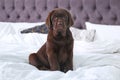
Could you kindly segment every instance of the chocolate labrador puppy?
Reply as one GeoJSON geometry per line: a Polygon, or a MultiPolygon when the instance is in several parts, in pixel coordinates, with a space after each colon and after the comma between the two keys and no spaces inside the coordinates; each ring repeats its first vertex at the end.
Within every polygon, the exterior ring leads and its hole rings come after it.
{"type": "Polygon", "coordinates": [[[69,70],[73,70],[73,45],[74,41],[72,35],[72,34],[69,28],[73,25],[73,20],[70,13],[67,10],[58,8],[50,12],[46,20],[46,25],[47,25],[49,30],[46,43],[39,49],[37,53],[34,53],[30,54],[29,58],[29,62],[30,64],[35,66],[40,70],[53,70],[51,71],[59,70],[63,72],[67,72],[69,70]]]}

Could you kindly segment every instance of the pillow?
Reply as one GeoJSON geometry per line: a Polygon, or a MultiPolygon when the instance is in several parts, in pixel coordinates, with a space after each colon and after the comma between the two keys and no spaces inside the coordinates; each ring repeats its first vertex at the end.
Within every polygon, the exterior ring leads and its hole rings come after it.
{"type": "Polygon", "coordinates": [[[95,30],[91,30],[79,29],[72,27],[70,29],[73,35],[73,38],[76,40],[84,41],[88,42],[92,42],[94,39],[95,34],[95,30]]]}
{"type": "Polygon", "coordinates": [[[120,50],[120,43],[119,45],[120,41],[100,41],[96,40],[98,41],[88,42],[78,41],[74,41],[74,49],[73,49],[75,54],[114,54],[119,52],[120,50]]]}
{"type": "Polygon", "coordinates": [[[45,24],[45,22],[38,22],[34,23],[22,22],[19,22],[15,23],[11,23],[12,26],[16,33],[17,34],[21,34],[21,31],[26,29],[31,28],[34,26],[41,25],[45,24]]]}
{"type": "Polygon", "coordinates": [[[41,24],[43,25],[38,25],[34,27],[26,29],[21,31],[21,33],[44,33],[44,34],[48,33],[48,29],[46,25],[47,24],[41,24]]]}
{"type": "Polygon", "coordinates": [[[5,33],[3,34],[7,34],[9,30],[9,33],[12,33],[16,34],[21,33],[19,32],[25,29],[30,28],[34,26],[41,25],[45,24],[45,22],[38,22],[34,23],[24,22],[0,22],[0,27],[1,31],[0,32],[5,33]],[[2,30],[4,27],[4,31],[2,30]],[[13,32],[13,31],[14,31],[15,32],[13,32]]]}
{"type": "Polygon", "coordinates": [[[107,25],[99,24],[89,23],[91,22],[86,22],[86,26],[87,30],[94,29],[96,30],[95,40],[103,40],[101,41],[108,40],[120,40],[120,36],[119,38],[120,34],[120,26],[118,25],[107,25]]]}
{"type": "Polygon", "coordinates": [[[13,29],[11,24],[2,22],[0,22],[0,39],[5,36],[9,35],[10,34],[15,34],[15,33],[14,29],[13,29]]]}

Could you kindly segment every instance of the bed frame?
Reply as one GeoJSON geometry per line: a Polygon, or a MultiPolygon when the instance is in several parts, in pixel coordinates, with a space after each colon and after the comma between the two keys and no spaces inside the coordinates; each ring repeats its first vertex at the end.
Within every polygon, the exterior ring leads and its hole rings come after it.
{"type": "Polygon", "coordinates": [[[38,22],[45,21],[46,17],[51,10],[55,8],[64,8],[70,11],[73,17],[74,21],[74,26],[81,29],[85,28],[85,21],[89,21],[94,23],[105,24],[112,24],[119,25],[120,23],[120,0],[0,0],[0,22],[38,22]]]}

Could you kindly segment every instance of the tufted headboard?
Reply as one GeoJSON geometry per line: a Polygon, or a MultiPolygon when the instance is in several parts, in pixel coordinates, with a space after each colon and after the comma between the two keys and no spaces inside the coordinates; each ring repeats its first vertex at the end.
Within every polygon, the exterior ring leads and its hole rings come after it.
{"type": "Polygon", "coordinates": [[[51,10],[55,8],[64,8],[70,11],[73,17],[74,21],[74,26],[80,28],[85,28],[85,21],[89,21],[94,23],[107,24],[120,24],[120,0],[0,0],[0,21],[3,22],[36,22],[45,21],[46,17],[51,10]]]}

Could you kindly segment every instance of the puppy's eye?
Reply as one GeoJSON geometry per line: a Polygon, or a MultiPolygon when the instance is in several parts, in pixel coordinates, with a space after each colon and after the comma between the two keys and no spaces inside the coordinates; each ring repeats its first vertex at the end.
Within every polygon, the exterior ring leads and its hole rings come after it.
{"type": "Polygon", "coordinates": [[[54,20],[57,20],[59,18],[55,17],[54,20]]]}
{"type": "Polygon", "coordinates": [[[55,22],[59,19],[57,18],[55,18],[54,17],[53,22],[55,22]]]}
{"type": "Polygon", "coordinates": [[[62,18],[62,20],[66,21],[66,18],[62,18]]]}
{"type": "Polygon", "coordinates": [[[65,17],[63,17],[62,20],[67,21],[67,18],[65,17]]]}
{"type": "Polygon", "coordinates": [[[56,17],[55,16],[52,20],[52,24],[55,24],[57,22],[58,18],[56,17]]]}
{"type": "Polygon", "coordinates": [[[57,20],[57,17],[55,17],[51,19],[53,20],[51,21],[56,20],[57,20]]]}

